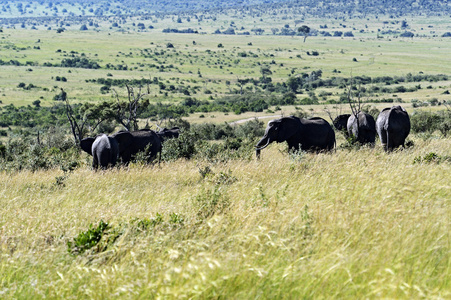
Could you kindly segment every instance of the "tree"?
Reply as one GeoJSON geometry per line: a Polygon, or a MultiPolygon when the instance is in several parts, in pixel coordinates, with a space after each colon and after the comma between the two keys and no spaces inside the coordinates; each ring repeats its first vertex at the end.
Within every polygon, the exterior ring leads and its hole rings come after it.
{"type": "Polygon", "coordinates": [[[401,23],[401,29],[405,29],[409,26],[406,20],[403,20],[401,23]]]}
{"type": "Polygon", "coordinates": [[[356,120],[357,128],[360,128],[358,114],[363,110],[364,104],[361,98],[362,94],[362,89],[360,85],[360,83],[357,89],[353,87],[353,78],[352,76],[349,82],[349,87],[347,87],[346,95],[348,103],[351,109],[352,114],[355,118],[356,120]],[[355,94],[351,91],[356,90],[355,94]]]}
{"type": "Polygon", "coordinates": [[[115,114],[112,108],[112,103],[107,102],[105,101],[101,103],[97,104],[86,103],[78,107],[78,111],[75,111],[73,107],[69,102],[68,98],[65,96],[65,109],[66,115],[70,124],[71,129],[74,139],[75,143],[79,144],[84,137],[87,132],[94,132],[99,125],[103,122],[107,120],[114,120],[115,114]]]}
{"type": "Polygon", "coordinates": [[[307,25],[302,25],[302,26],[298,28],[298,32],[303,34],[304,36],[304,41],[305,43],[306,39],[310,32],[310,27],[306,26],[307,25]]]}
{"type": "Polygon", "coordinates": [[[125,127],[127,131],[134,130],[138,130],[138,119],[137,121],[138,113],[140,108],[146,108],[149,104],[148,100],[144,102],[140,101],[144,98],[143,97],[150,94],[149,86],[147,86],[147,93],[141,93],[142,88],[140,86],[137,93],[135,93],[134,88],[126,84],[127,91],[128,95],[127,97],[128,101],[120,101],[118,93],[113,89],[113,91],[116,95],[117,102],[116,109],[116,120],[125,127]]]}

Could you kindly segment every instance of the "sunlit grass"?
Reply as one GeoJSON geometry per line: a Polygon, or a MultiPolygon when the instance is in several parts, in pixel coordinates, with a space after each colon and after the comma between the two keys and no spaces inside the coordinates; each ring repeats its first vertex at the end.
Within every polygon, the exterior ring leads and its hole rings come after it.
{"type": "Polygon", "coordinates": [[[451,166],[449,162],[435,163],[414,163],[415,158],[432,152],[443,156],[450,155],[450,139],[430,139],[426,141],[414,138],[415,147],[389,154],[384,153],[379,145],[375,149],[341,150],[329,154],[290,156],[283,152],[284,145],[274,145],[264,150],[260,161],[232,161],[222,164],[211,164],[200,161],[179,161],[150,167],[133,165],[129,168],[102,172],[92,172],[87,165],[76,170],[58,184],[55,178],[63,175],[61,171],[3,173],[0,188],[0,274],[0,293],[3,298],[175,298],[186,297],[205,298],[220,297],[248,299],[257,297],[270,298],[450,298],[450,233],[451,166]],[[125,231],[106,251],[71,255],[66,244],[91,224],[96,225],[101,220],[125,231]],[[153,218],[160,214],[164,223],[148,230],[137,231],[130,227],[134,219],[153,218]],[[170,216],[175,213],[181,218],[173,223],[170,216]],[[220,202],[222,209],[212,205],[213,201],[220,202]]]}

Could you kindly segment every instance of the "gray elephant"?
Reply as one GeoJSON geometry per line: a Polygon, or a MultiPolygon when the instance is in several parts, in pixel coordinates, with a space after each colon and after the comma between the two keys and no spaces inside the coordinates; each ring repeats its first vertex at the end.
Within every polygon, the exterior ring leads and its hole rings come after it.
{"type": "Polygon", "coordinates": [[[100,165],[100,168],[104,169],[115,166],[120,152],[123,151],[123,147],[127,146],[133,137],[127,132],[123,132],[114,136],[108,136],[104,134],[99,135],[94,138],[90,137],[84,139],[80,141],[80,146],[84,151],[93,156],[92,167],[97,170],[100,165]]]}
{"type": "Polygon", "coordinates": [[[383,109],[380,113],[377,119],[376,124],[377,131],[383,146],[386,151],[391,151],[396,148],[400,146],[405,146],[405,141],[410,132],[411,125],[409,116],[407,112],[403,107],[399,106],[394,106],[392,107],[383,109]]]}
{"type": "Polygon", "coordinates": [[[167,139],[174,138],[178,138],[180,133],[180,128],[178,127],[172,127],[171,129],[163,128],[158,131],[157,134],[162,142],[163,142],[167,139]]]}
{"type": "Polygon", "coordinates": [[[290,116],[273,120],[269,122],[263,137],[255,147],[257,158],[259,158],[261,150],[267,147],[270,143],[275,142],[281,143],[287,141],[289,150],[299,150],[310,151],[333,150],[335,143],[335,134],[330,124],[324,119],[317,117],[306,119],[300,119],[294,116],[290,116]]]}
{"type": "MultiPolygon", "coordinates": [[[[151,162],[157,155],[159,153],[161,159],[161,150],[162,146],[161,141],[157,133],[149,129],[144,129],[135,131],[127,132],[131,135],[131,139],[122,145],[121,150],[119,153],[119,156],[125,164],[128,164],[137,153],[146,151],[145,155],[146,155],[148,162],[151,162]]],[[[112,137],[120,136],[125,131],[121,131],[112,135],[112,137]]]]}
{"type": "Polygon", "coordinates": [[[333,124],[336,129],[344,134],[347,139],[349,136],[347,130],[347,124],[348,120],[351,115],[352,114],[343,114],[338,116],[333,120],[333,124]]]}
{"type": "Polygon", "coordinates": [[[374,118],[370,115],[366,113],[362,112],[358,112],[357,115],[351,114],[348,119],[347,126],[348,136],[354,136],[357,141],[363,144],[369,144],[374,145],[376,136],[376,126],[374,118]]]}

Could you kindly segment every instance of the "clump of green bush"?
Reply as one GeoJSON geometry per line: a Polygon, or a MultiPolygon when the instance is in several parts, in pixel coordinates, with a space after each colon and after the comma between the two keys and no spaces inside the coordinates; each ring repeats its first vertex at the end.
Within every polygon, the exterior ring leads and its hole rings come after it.
{"type": "Polygon", "coordinates": [[[411,124],[412,132],[417,133],[428,133],[430,134],[438,130],[442,135],[446,137],[451,131],[451,111],[447,110],[448,111],[429,112],[431,111],[416,111],[411,117],[411,124]]]}
{"type": "MultiPolygon", "coordinates": [[[[90,223],[88,230],[83,232],[80,232],[77,237],[67,243],[68,251],[72,254],[81,254],[90,249],[98,245],[104,234],[110,227],[109,224],[101,220],[98,226],[94,226],[90,223]]],[[[97,253],[101,251],[100,249],[97,249],[97,253]]]]}
{"type": "Polygon", "coordinates": [[[152,233],[155,228],[158,228],[158,231],[170,231],[178,229],[184,226],[185,218],[180,214],[172,212],[168,216],[167,222],[162,215],[158,213],[152,218],[143,218],[141,219],[135,218],[127,222],[122,222],[114,226],[107,222],[101,220],[97,226],[90,224],[87,230],[79,232],[79,234],[71,240],[67,242],[67,251],[73,255],[80,255],[86,252],[93,254],[104,252],[114,246],[119,237],[123,236],[126,231],[130,236],[135,237],[143,233],[152,233]]]}
{"type": "Polygon", "coordinates": [[[255,141],[264,134],[263,122],[256,120],[252,120],[241,125],[219,124],[206,123],[189,126],[184,125],[184,129],[178,138],[166,140],[163,145],[162,156],[162,160],[167,161],[176,160],[182,158],[188,159],[193,158],[215,162],[222,162],[234,159],[249,159],[253,156],[255,141]]]}
{"type": "Polygon", "coordinates": [[[30,171],[45,170],[55,168],[60,168],[64,171],[71,171],[80,164],[80,151],[76,147],[73,141],[61,134],[49,132],[49,136],[43,141],[39,141],[34,137],[30,135],[18,135],[10,138],[4,143],[0,142],[0,170],[8,171],[32,170],[30,171]]]}
{"type": "Polygon", "coordinates": [[[438,164],[442,162],[450,162],[451,164],[451,156],[446,156],[439,155],[433,152],[431,152],[423,156],[419,156],[415,157],[413,163],[416,164],[427,163],[427,164],[431,163],[435,163],[438,164]]]}

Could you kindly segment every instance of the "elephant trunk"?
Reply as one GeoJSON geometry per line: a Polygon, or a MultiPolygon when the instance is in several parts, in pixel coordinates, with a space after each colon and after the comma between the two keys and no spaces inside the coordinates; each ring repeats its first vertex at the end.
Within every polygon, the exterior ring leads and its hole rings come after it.
{"type": "Polygon", "coordinates": [[[256,151],[256,155],[257,159],[260,159],[260,151],[268,146],[271,142],[271,140],[267,137],[266,136],[262,138],[255,147],[256,151]]]}

